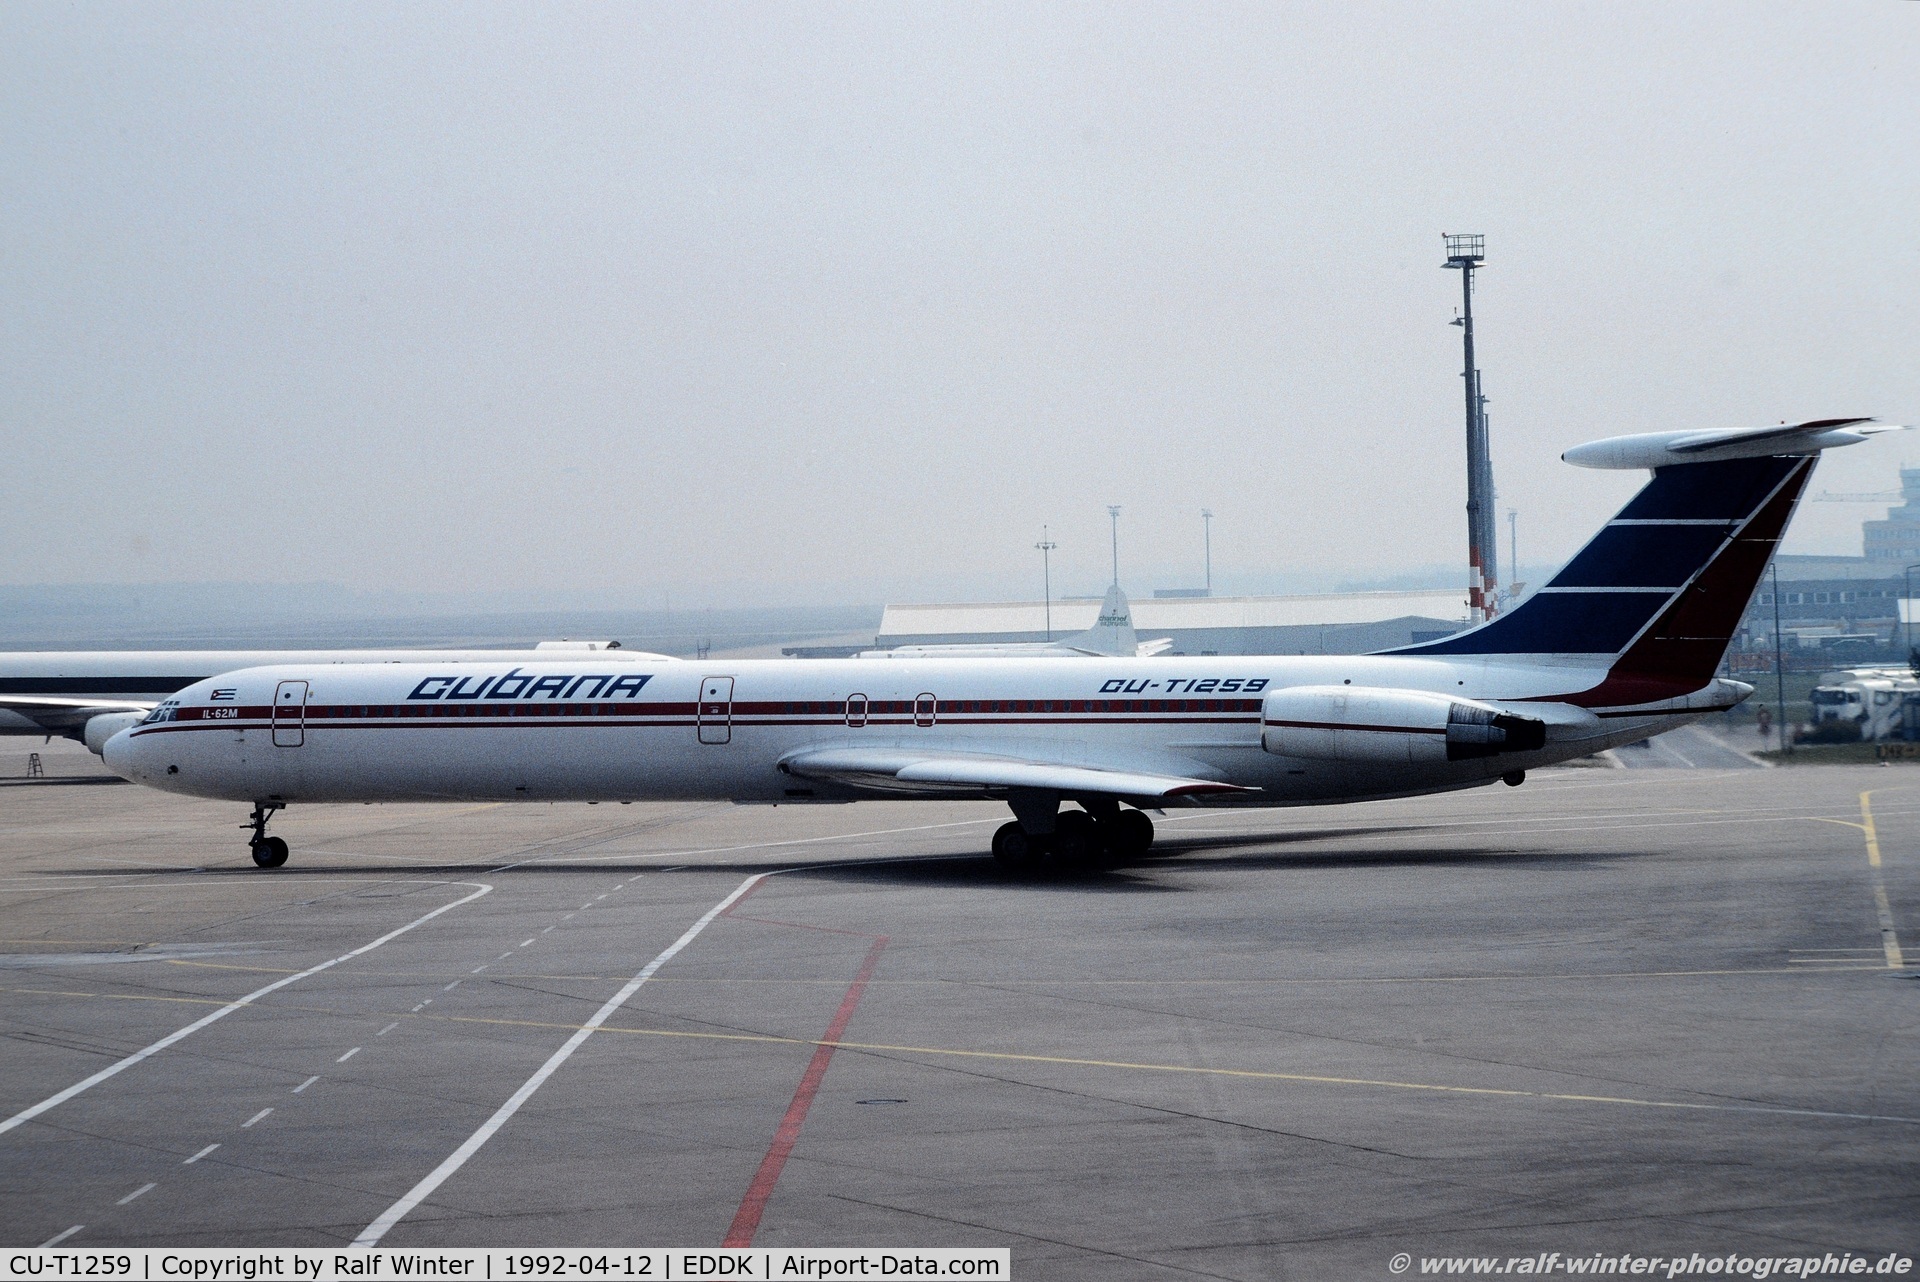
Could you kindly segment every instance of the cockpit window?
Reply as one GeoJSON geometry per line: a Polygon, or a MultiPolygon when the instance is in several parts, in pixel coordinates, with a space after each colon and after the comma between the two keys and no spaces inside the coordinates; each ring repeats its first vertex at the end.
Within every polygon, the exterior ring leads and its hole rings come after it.
{"type": "Polygon", "coordinates": [[[143,720],[141,724],[152,724],[175,721],[178,710],[178,700],[167,700],[156,706],[143,720]]]}

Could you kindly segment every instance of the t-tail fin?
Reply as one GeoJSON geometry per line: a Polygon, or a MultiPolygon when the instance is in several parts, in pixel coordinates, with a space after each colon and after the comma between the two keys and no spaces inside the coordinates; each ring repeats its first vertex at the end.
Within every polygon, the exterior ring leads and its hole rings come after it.
{"type": "Polygon", "coordinates": [[[1605,681],[1571,700],[1589,706],[1623,706],[1673,698],[1699,689],[1711,680],[1823,449],[1853,443],[1890,426],[1862,426],[1871,420],[1845,418],[1784,427],[1622,437],[1578,447],[1562,457],[1581,466],[1653,468],[1653,478],[1551,581],[1509,612],[1467,632],[1390,653],[1444,656],[1500,656],[1571,663],[1607,669],[1605,681]]]}
{"type": "Polygon", "coordinates": [[[1095,624],[1092,628],[1052,643],[1059,647],[1088,654],[1132,657],[1136,655],[1139,642],[1133,625],[1129,601],[1116,582],[1107,591],[1095,624]]]}

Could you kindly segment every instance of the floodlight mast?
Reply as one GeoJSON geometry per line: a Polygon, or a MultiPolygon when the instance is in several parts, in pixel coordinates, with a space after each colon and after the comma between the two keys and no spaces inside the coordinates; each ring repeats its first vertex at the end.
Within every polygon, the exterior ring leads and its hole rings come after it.
{"type": "Polygon", "coordinates": [[[1444,267],[1462,272],[1463,298],[1462,313],[1453,323],[1463,329],[1468,488],[1469,605],[1474,623],[1493,618],[1498,609],[1497,592],[1496,512],[1487,430],[1486,403],[1475,353],[1472,305],[1474,272],[1484,261],[1484,235],[1443,233],[1448,256],[1444,267]]]}
{"type": "Polygon", "coordinates": [[[1212,594],[1211,561],[1211,523],[1214,514],[1208,509],[1202,509],[1203,527],[1204,532],[1205,582],[1206,595],[1210,598],[1212,594]]]}
{"type": "Polygon", "coordinates": [[[1058,547],[1057,542],[1050,539],[1047,526],[1043,524],[1043,538],[1033,546],[1043,554],[1043,582],[1046,641],[1051,643],[1050,553],[1058,547]]]}

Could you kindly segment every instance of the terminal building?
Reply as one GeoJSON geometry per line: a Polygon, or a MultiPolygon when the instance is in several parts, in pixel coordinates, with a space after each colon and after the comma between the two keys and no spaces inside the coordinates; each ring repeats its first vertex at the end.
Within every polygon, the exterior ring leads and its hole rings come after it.
{"type": "Polygon", "coordinates": [[[1900,604],[1906,581],[1905,565],[1854,557],[1778,555],[1778,600],[1776,604],[1774,575],[1763,577],[1737,632],[1733,650],[1757,652],[1770,667],[1777,605],[1781,648],[1792,652],[1827,651],[1835,660],[1889,662],[1904,659],[1905,649],[1900,604]]]}
{"type": "Polygon", "coordinates": [[[1906,567],[1920,562],[1920,468],[1902,467],[1900,472],[1903,506],[1889,510],[1884,519],[1863,522],[1864,560],[1881,565],[1896,574],[1906,567]]]}
{"type": "Polygon", "coordinates": [[[1736,637],[1734,659],[1754,668],[1771,665],[1777,606],[1781,648],[1799,658],[1857,662],[1905,662],[1908,647],[1900,604],[1912,581],[1911,569],[1920,569],[1920,467],[1900,469],[1902,506],[1891,508],[1882,519],[1862,522],[1863,557],[1781,555],[1777,557],[1778,602],[1772,573],[1762,579],[1736,637]]]}

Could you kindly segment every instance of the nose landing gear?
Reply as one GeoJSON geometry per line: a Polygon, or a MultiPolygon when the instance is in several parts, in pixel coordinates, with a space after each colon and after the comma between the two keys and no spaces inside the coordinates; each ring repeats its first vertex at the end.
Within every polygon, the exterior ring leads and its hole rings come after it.
{"type": "Polygon", "coordinates": [[[281,866],[288,860],[289,846],[283,839],[266,835],[266,827],[271,814],[285,806],[283,802],[262,801],[255,804],[249,823],[241,826],[251,828],[253,833],[249,843],[253,860],[260,868],[272,868],[281,866]]]}

